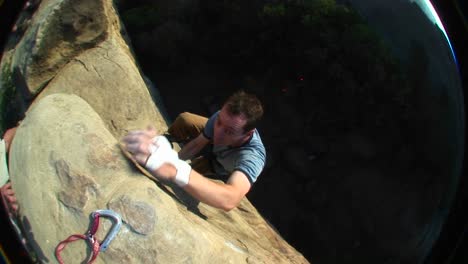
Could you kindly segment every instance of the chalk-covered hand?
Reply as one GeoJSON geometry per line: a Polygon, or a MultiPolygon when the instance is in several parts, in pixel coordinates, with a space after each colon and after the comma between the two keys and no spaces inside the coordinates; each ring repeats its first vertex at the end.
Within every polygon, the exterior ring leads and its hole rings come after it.
{"type": "Polygon", "coordinates": [[[149,157],[151,153],[155,151],[155,147],[154,140],[157,134],[155,128],[150,127],[145,130],[139,130],[131,131],[123,138],[123,142],[127,151],[131,153],[135,160],[142,165],[145,166],[146,162],[149,157]]]}
{"type": "Polygon", "coordinates": [[[145,165],[145,166],[149,171],[154,173],[161,178],[166,180],[175,182],[178,185],[182,187],[188,184],[189,179],[190,175],[191,169],[190,165],[184,161],[180,160],[177,153],[172,149],[170,144],[167,139],[163,136],[158,136],[153,139],[154,145],[150,149],[154,150],[150,155],[145,165]]]}
{"type": "Polygon", "coordinates": [[[169,142],[166,137],[162,136],[157,136],[153,138],[152,143],[148,146],[151,153],[144,165],[149,171],[153,172],[157,171],[164,163],[176,164],[175,163],[178,159],[178,154],[172,148],[169,142]]]}
{"type": "Polygon", "coordinates": [[[153,174],[159,178],[170,181],[174,181],[178,185],[182,187],[188,184],[191,170],[190,165],[178,158],[177,152],[173,150],[167,138],[163,136],[156,136],[155,131],[148,129],[144,131],[131,131],[123,140],[127,149],[140,164],[144,166],[153,174]],[[167,165],[164,168],[163,165],[167,165]]]}

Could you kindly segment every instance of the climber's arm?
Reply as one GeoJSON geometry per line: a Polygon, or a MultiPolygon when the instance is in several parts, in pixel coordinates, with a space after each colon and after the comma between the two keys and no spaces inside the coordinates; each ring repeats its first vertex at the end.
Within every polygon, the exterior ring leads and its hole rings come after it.
{"type": "MultiPolygon", "coordinates": [[[[213,181],[205,177],[194,170],[191,170],[189,175],[188,182],[185,186],[181,187],[198,200],[211,206],[228,211],[236,207],[248,192],[250,189],[251,185],[246,175],[240,171],[234,171],[229,178],[226,184],[213,181]]],[[[154,174],[166,179],[174,181],[177,173],[177,168],[168,163],[166,163],[153,173],[154,174]]]]}
{"type": "Polygon", "coordinates": [[[134,159],[159,179],[174,182],[194,197],[204,203],[228,211],[237,206],[250,189],[251,185],[246,175],[240,171],[234,171],[231,175],[226,184],[219,183],[212,181],[191,169],[190,165],[184,161],[179,159],[178,155],[170,146],[169,142],[163,137],[154,137],[155,133],[154,129],[149,129],[145,131],[133,131],[123,138],[126,148],[132,155],[134,159]]]}

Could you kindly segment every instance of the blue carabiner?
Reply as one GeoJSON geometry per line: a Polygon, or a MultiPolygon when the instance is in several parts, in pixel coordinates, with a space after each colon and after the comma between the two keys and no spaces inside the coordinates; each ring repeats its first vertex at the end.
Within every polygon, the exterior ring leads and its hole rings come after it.
{"type": "Polygon", "coordinates": [[[107,249],[110,243],[115,237],[119,231],[121,227],[122,223],[121,216],[117,213],[111,210],[97,210],[92,213],[92,217],[95,218],[96,216],[99,217],[103,216],[108,217],[114,220],[113,226],[107,235],[104,240],[100,245],[100,251],[103,252],[107,249]]]}

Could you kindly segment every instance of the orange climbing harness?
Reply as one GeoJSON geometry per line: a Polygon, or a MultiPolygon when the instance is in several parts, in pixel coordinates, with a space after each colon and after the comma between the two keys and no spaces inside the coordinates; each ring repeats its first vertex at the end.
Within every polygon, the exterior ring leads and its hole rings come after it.
{"type": "Polygon", "coordinates": [[[63,260],[60,255],[61,251],[65,248],[68,243],[76,241],[81,239],[89,242],[90,246],[92,250],[92,254],[90,258],[87,263],[92,263],[97,257],[100,251],[105,251],[120,229],[122,223],[120,215],[111,210],[98,210],[92,213],[93,223],[91,227],[86,234],[75,234],[70,236],[66,239],[60,242],[56,248],[55,255],[60,264],[63,264],[63,260]],[[112,228],[102,243],[99,242],[95,235],[99,227],[99,217],[104,216],[114,219],[114,224],[112,228]]]}

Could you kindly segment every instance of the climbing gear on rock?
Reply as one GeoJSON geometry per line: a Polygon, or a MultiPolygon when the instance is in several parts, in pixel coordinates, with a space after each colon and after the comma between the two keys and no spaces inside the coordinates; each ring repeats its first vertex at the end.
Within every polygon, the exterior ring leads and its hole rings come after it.
{"type": "Polygon", "coordinates": [[[97,210],[92,213],[93,224],[86,234],[75,234],[70,236],[66,239],[60,242],[56,248],[55,255],[59,263],[63,263],[60,253],[65,247],[68,243],[73,242],[80,239],[87,240],[90,244],[92,251],[92,255],[87,263],[92,263],[97,257],[100,251],[103,252],[107,249],[110,243],[115,237],[120,229],[122,222],[121,218],[119,214],[111,210],[97,210]],[[101,244],[95,236],[95,235],[99,227],[99,217],[106,217],[111,218],[114,222],[112,227],[110,231],[102,242],[101,244]]]}
{"type": "Polygon", "coordinates": [[[93,213],[93,218],[99,218],[99,216],[105,216],[113,219],[114,221],[114,225],[111,230],[105,238],[105,240],[101,243],[100,247],[100,251],[104,252],[108,247],[110,243],[115,237],[120,229],[122,222],[120,215],[115,212],[111,210],[98,210],[93,213]]]}

